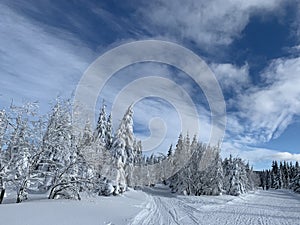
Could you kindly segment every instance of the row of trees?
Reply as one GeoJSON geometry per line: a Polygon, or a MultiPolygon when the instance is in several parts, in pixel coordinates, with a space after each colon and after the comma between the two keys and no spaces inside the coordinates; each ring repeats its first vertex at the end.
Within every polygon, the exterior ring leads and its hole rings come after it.
{"type": "Polygon", "coordinates": [[[271,188],[280,189],[284,188],[285,189],[291,189],[295,191],[296,192],[300,193],[300,171],[299,162],[296,161],[294,164],[291,162],[285,162],[287,161],[281,162],[273,161],[272,164],[272,168],[269,170],[262,171],[260,174],[260,185],[263,189],[267,189],[271,188]]]}
{"type": "Polygon", "coordinates": [[[142,162],[141,143],[134,138],[132,128],[132,110],[130,106],[114,136],[111,123],[111,116],[107,117],[104,104],[101,109],[97,126],[94,130],[88,120],[80,133],[73,120],[70,101],[58,99],[48,116],[38,117],[38,105],[30,103],[19,107],[12,105],[8,111],[0,110],[0,203],[3,199],[7,188],[15,190],[17,194],[16,201],[20,202],[27,198],[28,192],[48,192],[50,198],[64,197],[80,199],[80,192],[86,190],[105,195],[122,193],[126,188],[127,168],[124,166],[142,162]]]}
{"type": "Polygon", "coordinates": [[[24,105],[20,107],[12,105],[8,111],[0,110],[0,202],[2,202],[7,189],[16,190],[16,201],[21,202],[28,197],[28,193],[41,192],[47,193],[50,199],[62,197],[80,199],[80,193],[86,191],[103,195],[119,194],[126,190],[127,186],[132,187],[155,184],[159,182],[168,183],[174,192],[179,192],[194,195],[199,195],[203,194],[216,195],[223,193],[237,195],[253,188],[253,176],[252,169],[240,159],[231,157],[222,161],[219,155],[219,148],[208,146],[198,142],[196,136],[191,141],[189,135],[180,135],[175,150],[171,146],[166,156],[162,155],[146,157],[142,155],[142,145],[133,135],[133,111],[131,105],[126,111],[117,130],[113,131],[111,115],[107,115],[105,105],[101,107],[96,127],[92,127],[90,121],[86,121],[83,129],[76,127],[72,113],[72,105],[69,100],[58,99],[48,116],[38,116],[38,105],[34,103],[24,105]]]}
{"type": "MultiPolygon", "coordinates": [[[[173,192],[183,193],[189,195],[214,195],[227,194],[237,196],[246,192],[254,189],[256,185],[257,177],[252,168],[240,158],[234,158],[231,156],[222,160],[219,155],[220,149],[217,147],[212,147],[199,143],[194,139],[190,147],[193,152],[187,164],[168,180],[173,192]]],[[[187,138],[183,139],[183,147],[189,142],[188,135],[187,138]]],[[[174,155],[177,159],[176,154],[179,149],[176,150],[174,155]]],[[[179,137],[178,143],[181,143],[181,137],[179,137]]]]}

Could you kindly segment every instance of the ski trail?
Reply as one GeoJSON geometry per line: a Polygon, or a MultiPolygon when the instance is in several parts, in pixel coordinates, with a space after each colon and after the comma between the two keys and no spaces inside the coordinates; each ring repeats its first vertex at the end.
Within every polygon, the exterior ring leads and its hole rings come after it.
{"type": "Polygon", "coordinates": [[[293,225],[300,224],[300,196],[287,190],[280,190],[258,191],[256,193],[244,195],[240,197],[224,196],[178,196],[172,195],[166,192],[165,195],[160,189],[156,194],[154,189],[150,190],[145,189],[148,194],[147,204],[144,209],[128,224],[135,225],[174,225],[178,224],[187,225],[217,225],[221,224],[230,225],[293,225]]]}

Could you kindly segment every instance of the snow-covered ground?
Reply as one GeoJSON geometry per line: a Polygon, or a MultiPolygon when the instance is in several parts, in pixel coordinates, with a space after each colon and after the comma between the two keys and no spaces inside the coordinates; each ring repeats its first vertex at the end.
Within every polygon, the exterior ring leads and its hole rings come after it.
{"type": "Polygon", "coordinates": [[[19,204],[4,204],[0,205],[0,225],[105,225],[110,225],[129,224],[131,219],[140,212],[147,196],[144,192],[131,190],[120,196],[103,197],[105,196],[82,197],[84,199],[80,201],[74,200],[46,200],[44,195],[42,200],[40,196],[35,196],[35,199],[32,199],[19,204]]]}
{"type": "Polygon", "coordinates": [[[291,192],[287,190],[274,190],[264,191],[260,190],[255,192],[238,197],[228,196],[179,196],[176,197],[166,193],[163,189],[157,188],[155,189],[147,189],[144,191],[148,193],[148,203],[145,209],[140,212],[130,223],[134,225],[154,224],[159,225],[176,224],[217,225],[275,225],[281,225],[286,224],[295,225],[300,224],[300,195],[291,192]]]}
{"type": "Polygon", "coordinates": [[[81,201],[35,199],[19,204],[6,204],[0,205],[0,224],[11,225],[80,225],[84,224],[91,225],[113,224],[118,225],[128,224],[135,225],[141,225],[145,224],[154,225],[181,224],[185,225],[194,224],[203,224],[208,225],[212,224],[245,225],[255,225],[264,224],[276,225],[288,224],[295,225],[300,224],[300,196],[287,190],[280,190],[258,191],[238,197],[228,196],[200,196],[196,197],[188,196],[176,196],[161,186],[154,188],[146,188],[142,191],[137,191],[131,190],[123,195],[115,197],[86,197],[81,201]]]}

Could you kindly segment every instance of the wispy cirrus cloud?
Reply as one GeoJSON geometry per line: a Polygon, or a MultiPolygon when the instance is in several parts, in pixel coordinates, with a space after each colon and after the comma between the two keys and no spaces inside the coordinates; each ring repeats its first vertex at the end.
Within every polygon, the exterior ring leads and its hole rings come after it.
{"type": "Polygon", "coordinates": [[[300,58],[291,58],[289,59],[281,58],[272,61],[272,62],[261,75],[262,78],[265,82],[265,86],[261,87],[253,87],[251,88],[237,99],[240,108],[240,112],[239,116],[245,120],[246,133],[244,134],[251,137],[253,142],[266,142],[279,136],[293,120],[294,116],[300,115],[300,92],[299,88],[300,82],[300,58]]]}
{"type": "Polygon", "coordinates": [[[234,39],[238,38],[241,32],[245,27],[249,21],[251,15],[255,14],[272,12],[274,10],[279,7],[282,1],[271,0],[265,1],[259,1],[255,0],[247,1],[240,0],[226,1],[219,0],[207,1],[203,1],[189,0],[184,2],[184,5],[181,0],[169,1],[156,0],[144,4],[138,11],[151,26],[148,26],[150,31],[154,29],[156,33],[167,36],[172,37],[176,36],[180,40],[186,39],[195,42],[200,48],[209,49],[222,45],[229,45],[234,39]]]}
{"type": "Polygon", "coordinates": [[[85,68],[88,66],[88,61],[92,58],[93,54],[83,43],[70,34],[58,28],[55,32],[59,33],[60,38],[55,36],[55,34],[47,32],[49,26],[38,23],[20,15],[10,8],[3,4],[0,4],[0,12],[1,16],[0,25],[0,75],[2,79],[0,79],[1,91],[1,102],[5,105],[13,99],[18,102],[24,99],[33,101],[38,100],[45,104],[60,94],[66,96],[70,95],[85,68]]]}
{"type": "Polygon", "coordinates": [[[229,153],[240,156],[248,160],[258,168],[262,168],[271,160],[289,160],[294,161],[299,160],[299,154],[288,152],[292,149],[286,149],[283,145],[281,149],[274,150],[274,149],[255,147],[252,146],[264,144],[279,137],[286,129],[290,125],[294,123],[294,119],[300,115],[300,93],[299,89],[300,81],[299,77],[300,71],[300,57],[293,58],[281,58],[273,60],[259,75],[262,81],[261,86],[256,86],[251,83],[249,79],[249,74],[248,65],[240,67],[229,64],[212,64],[211,67],[219,81],[225,93],[230,92],[235,94],[227,95],[227,104],[228,108],[227,115],[227,128],[225,141],[223,144],[223,155],[228,157],[229,153]]]}

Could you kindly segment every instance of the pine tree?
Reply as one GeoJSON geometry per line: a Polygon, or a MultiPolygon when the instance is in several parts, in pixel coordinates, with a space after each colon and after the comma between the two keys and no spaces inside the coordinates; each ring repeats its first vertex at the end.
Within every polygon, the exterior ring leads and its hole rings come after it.
{"type": "Polygon", "coordinates": [[[291,186],[292,190],[298,193],[300,193],[300,169],[298,161],[296,161],[294,169],[294,174],[295,174],[292,180],[292,182],[291,186]]]}
{"type": "Polygon", "coordinates": [[[117,131],[113,141],[112,147],[111,149],[112,153],[116,159],[117,163],[118,173],[117,179],[121,189],[125,189],[128,183],[129,187],[132,182],[131,177],[132,179],[132,170],[136,155],[136,152],[134,148],[135,138],[133,132],[133,113],[132,106],[129,106],[121,121],[119,128],[117,131]]]}
{"type": "Polygon", "coordinates": [[[172,144],[171,144],[168,151],[167,156],[167,157],[171,157],[173,154],[173,149],[171,148],[173,148],[172,144]]]}
{"type": "Polygon", "coordinates": [[[279,167],[275,176],[275,181],[274,185],[275,189],[281,189],[282,187],[282,171],[279,167]]]}
{"type": "Polygon", "coordinates": [[[223,190],[223,180],[224,178],[222,165],[222,161],[220,157],[219,152],[216,155],[215,161],[213,165],[213,176],[211,177],[212,185],[211,183],[212,188],[211,195],[221,195],[223,190]]]}
{"type": "Polygon", "coordinates": [[[87,120],[84,128],[82,137],[80,143],[80,145],[84,146],[88,146],[91,145],[94,140],[91,124],[89,120],[87,120]]]}
{"type": "Polygon", "coordinates": [[[237,196],[241,194],[242,193],[240,187],[240,172],[238,163],[237,163],[235,159],[232,163],[230,171],[230,187],[228,191],[229,194],[232,195],[237,196]]]}
{"type": "Polygon", "coordinates": [[[106,147],[108,149],[110,149],[112,147],[113,137],[112,121],[112,117],[110,113],[109,115],[106,123],[105,141],[106,147]]]}
{"type": "Polygon", "coordinates": [[[106,136],[107,130],[106,132],[107,127],[106,114],[106,106],[103,101],[102,107],[100,111],[98,121],[96,126],[95,135],[94,135],[97,140],[98,138],[101,142],[105,143],[106,141],[106,136]]]}

